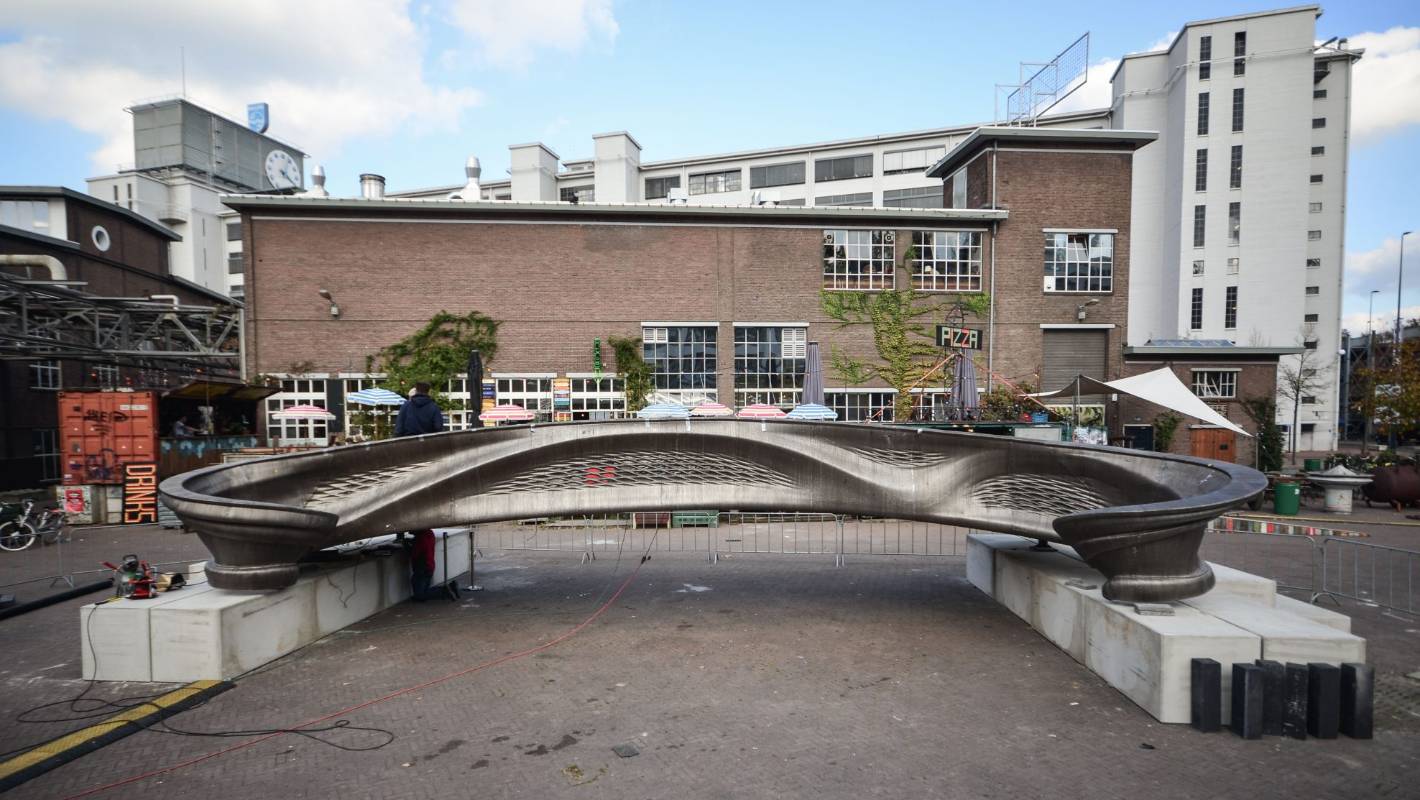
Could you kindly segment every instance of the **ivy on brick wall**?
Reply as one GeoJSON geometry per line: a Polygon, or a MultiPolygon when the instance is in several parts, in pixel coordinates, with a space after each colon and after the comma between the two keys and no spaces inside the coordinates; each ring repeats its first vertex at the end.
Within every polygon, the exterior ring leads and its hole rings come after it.
{"type": "Polygon", "coordinates": [[[627,412],[632,413],[643,408],[654,389],[654,381],[650,365],[643,359],[643,340],[638,337],[609,337],[608,342],[613,352],[617,370],[623,381],[627,412]]]}
{"type": "MultiPolygon", "coordinates": [[[[385,372],[384,386],[405,396],[417,382],[428,382],[432,388],[431,394],[437,399],[452,378],[466,370],[470,350],[476,349],[481,352],[485,365],[492,361],[496,353],[499,322],[476,311],[460,315],[441,310],[417,331],[366,358],[366,372],[385,372]]],[[[479,396],[480,387],[468,387],[474,398],[479,396]]]]}

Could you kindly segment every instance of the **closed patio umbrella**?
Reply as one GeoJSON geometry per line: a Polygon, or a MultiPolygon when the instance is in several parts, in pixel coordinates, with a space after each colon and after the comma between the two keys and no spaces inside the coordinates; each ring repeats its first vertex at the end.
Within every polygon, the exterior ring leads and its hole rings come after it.
{"type": "Polygon", "coordinates": [[[973,411],[979,407],[976,374],[974,363],[970,357],[961,353],[955,361],[952,388],[953,395],[952,400],[953,404],[964,417],[971,417],[973,411]]]}
{"type": "Polygon", "coordinates": [[[823,406],[825,402],[823,371],[819,342],[808,342],[807,347],[807,355],[804,382],[803,403],[823,406]]]}

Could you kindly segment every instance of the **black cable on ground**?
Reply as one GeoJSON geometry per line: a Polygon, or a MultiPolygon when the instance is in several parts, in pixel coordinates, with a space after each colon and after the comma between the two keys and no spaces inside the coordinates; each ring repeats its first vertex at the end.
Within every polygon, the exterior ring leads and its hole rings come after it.
{"type": "Polygon", "coordinates": [[[0,620],[6,619],[104,589],[112,588],[113,584],[111,578],[82,585],[42,598],[6,608],[0,610],[0,620]]]}

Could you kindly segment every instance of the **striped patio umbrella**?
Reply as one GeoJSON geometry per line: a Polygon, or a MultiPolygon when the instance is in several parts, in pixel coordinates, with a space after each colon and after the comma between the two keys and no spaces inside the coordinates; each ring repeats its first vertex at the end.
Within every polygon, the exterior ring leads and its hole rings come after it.
{"type": "Polygon", "coordinates": [[[396,392],[380,387],[375,387],[350,393],[345,397],[349,401],[360,405],[375,406],[399,406],[406,402],[406,398],[396,392]]]}
{"type": "Polygon", "coordinates": [[[690,415],[696,417],[715,417],[734,416],[734,410],[717,402],[707,401],[699,404],[690,410],[690,415]]]}
{"type": "Polygon", "coordinates": [[[530,421],[536,418],[536,414],[519,405],[513,404],[500,404],[491,409],[480,414],[479,419],[483,421],[508,422],[523,422],[530,421]]]}
{"type": "Polygon", "coordinates": [[[671,419],[688,419],[691,414],[690,410],[680,404],[672,403],[656,403],[644,407],[636,412],[637,418],[648,420],[671,419]]]}
{"type": "Polygon", "coordinates": [[[272,413],[272,418],[285,420],[290,419],[294,420],[311,419],[332,420],[336,418],[334,414],[321,407],[310,405],[293,405],[272,413]]]}
{"type": "Polygon", "coordinates": [[[753,404],[740,409],[736,416],[740,418],[755,419],[761,419],[782,418],[787,416],[786,412],[776,406],[767,404],[753,404]]]}
{"type": "Polygon", "coordinates": [[[837,420],[838,416],[837,412],[830,408],[816,403],[803,403],[788,412],[787,418],[799,420],[814,420],[818,421],[837,420]]]}

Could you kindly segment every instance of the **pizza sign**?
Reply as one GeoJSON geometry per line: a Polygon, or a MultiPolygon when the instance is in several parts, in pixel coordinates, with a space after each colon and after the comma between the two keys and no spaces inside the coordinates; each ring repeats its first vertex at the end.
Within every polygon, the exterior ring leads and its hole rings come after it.
{"type": "Polygon", "coordinates": [[[977,350],[981,349],[981,333],[980,329],[958,328],[939,324],[936,328],[936,337],[938,346],[959,349],[970,349],[977,350]]]}

